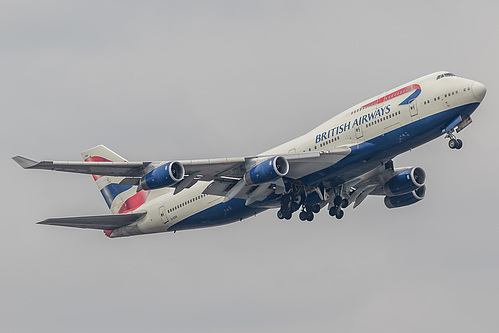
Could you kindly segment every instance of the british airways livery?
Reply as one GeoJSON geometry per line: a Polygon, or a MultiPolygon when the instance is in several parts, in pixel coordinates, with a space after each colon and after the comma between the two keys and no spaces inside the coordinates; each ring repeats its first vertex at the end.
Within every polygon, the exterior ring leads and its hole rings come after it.
{"type": "Polygon", "coordinates": [[[445,72],[437,72],[412,81],[356,105],[325,122],[306,134],[255,156],[227,158],[154,162],[130,162],[102,145],[93,148],[82,153],[84,162],[54,161],[35,161],[19,156],[12,158],[24,168],[54,170],[92,175],[112,214],[104,215],[46,219],[38,224],[99,229],[111,238],[143,234],[211,227],[239,221],[269,209],[277,208],[277,218],[289,220],[296,211],[301,221],[312,221],[324,206],[332,217],[342,219],[347,206],[357,207],[370,195],[383,196],[386,208],[402,207],[416,203],[425,197],[425,171],[420,167],[394,167],[393,158],[402,153],[444,135],[451,149],[461,149],[463,142],[455,136],[472,122],[471,115],[483,100],[487,90],[483,84],[445,72]]]}

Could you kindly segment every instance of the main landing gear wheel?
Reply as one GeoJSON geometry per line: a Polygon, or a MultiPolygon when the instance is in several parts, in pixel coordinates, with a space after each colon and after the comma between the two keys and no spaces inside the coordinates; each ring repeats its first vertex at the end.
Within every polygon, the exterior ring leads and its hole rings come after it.
{"type": "Polygon", "coordinates": [[[345,212],[341,209],[343,209],[348,207],[349,203],[348,199],[343,198],[339,195],[338,195],[334,197],[333,201],[333,205],[329,209],[329,215],[333,217],[333,216],[339,219],[343,218],[345,212]]]}
{"type": "Polygon", "coordinates": [[[329,215],[332,216],[336,216],[337,210],[338,212],[338,207],[334,206],[330,208],[329,211],[329,215]]]}
{"type": "Polygon", "coordinates": [[[283,195],[281,199],[281,206],[278,212],[277,213],[277,217],[282,220],[283,219],[289,220],[292,218],[292,214],[297,210],[299,209],[300,205],[299,201],[300,199],[301,198],[294,193],[289,193],[284,195],[283,195]]]}
{"type": "Polygon", "coordinates": [[[341,207],[337,206],[334,206],[329,209],[329,215],[338,219],[339,219],[343,218],[344,214],[344,212],[341,208],[343,207],[344,209],[348,204],[348,200],[347,203],[344,207],[343,204],[341,207]]]}
{"type": "Polygon", "coordinates": [[[313,221],[314,217],[314,214],[312,212],[308,212],[304,210],[300,212],[299,217],[301,221],[309,221],[309,222],[313,221]]]}
{"type": "Polygon", "coordinates": [[[277,213],[277,215],[278,219],[282,220],[283,219],[290,220],[292,217],[292,213],[290,212],[284,212],[281,210],[280,209],[277,213]]]}
{"type": "Polygon", "coordinates": [[[349,202],[347,199],[343,199],[341,202],[341,208],[346,208],[348,206],[349,202]]]}
{"type": "Polygon", "coordinates": [[[311,212],[310,211],[307,215],[307,221],[309,222],[313,221],[314,217],[314,214],[311,212]]]}
{"type": "Polygon", "coordinates": [[[349,204],[349,200],[343,198],[339,195],[338,195],[334,197],[333,201],[333,205],[329,209],[329,215],[332,216],[336,217],[338,219],[342,219],[344,215],[344,211],[341,209],[347,208],[349,204]]]}
{"type": "Polygon", "coordinates": [[[341,196],[337,196],[335,197],[333,202],[335,206],[339,207],[342,203],[343,199],[342,200],[341,196]]]}

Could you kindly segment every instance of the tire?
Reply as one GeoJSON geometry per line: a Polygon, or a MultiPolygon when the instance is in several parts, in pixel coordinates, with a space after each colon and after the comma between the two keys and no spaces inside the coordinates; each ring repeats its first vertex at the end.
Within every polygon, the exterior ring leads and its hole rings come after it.
{"type": "Polygon", "coordinates": [[[341,203],[341,208],[347,208],[349,204],[349,201],[347,199],[343,199],[341,203]]]}
{"type": "Polygon", "coordinates": [[[457,144],[458,144],[456,148],[457,149],[461,149],[463,145],[463,141],[461,139],[457,139],[457,144]]]}
{"type": "Polygon", "coordinates": [[[308,213],[307,216],[307,221],[309,222],[313,221],[314,217],[314,214],[312,213],[308,213]]]}
{"type": "Polygon", "coordinates": [[[330,208],[329,211],[329,215],[332,216],[336,216],[336,215],[338,208],[335,206],[334,206],[330,208]]]}
{"type": "Polygon", "coordinates": [[[449,148],[454,149],[456,149],[458,146],[459,145],[457,140],[455,139],[450,139],[448,144],[449,148]]]}
{"type": "Polygon", "coordinates": [[[301,221],[306,221],[307,219],[307,213],[305,211],[301,211],[303,212],[300,212],[299,217],[301,221]]]}
{"type": "Polygon", "coordinates": [[[285,217],[284,216],[281,210],[280,209],[277,213],[277,218],[281,220],[285,217]]]}
{"type": "Polygon", "coordinates": [[[333,201],[335,206],[339,207],[341,204],[342,200],[341,196],[337,196],[333,199],[335,200],[333,201]]]}
{"type": "Polygon", "coordinates": [[[319,213],[320,211],[320,205],[316,204],[317,205],[314,205],[310,208],[313,208],[310,210],[314,213],[319,213]]]}
{"type": "Polygon", "coordinates": [[[336,218],[338,219],[342,219],[344,215],[344,211],[342,210],[338,210],[336,214],[336,218]]]}

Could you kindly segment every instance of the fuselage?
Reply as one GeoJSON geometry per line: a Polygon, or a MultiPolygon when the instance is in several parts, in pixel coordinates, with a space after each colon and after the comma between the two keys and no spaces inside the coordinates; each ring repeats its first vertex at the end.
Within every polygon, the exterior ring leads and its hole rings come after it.
{"type": "MultiPolygon", "coordinates": [[[[261,156],[273,156],[283,154],[317,151],[326,152],[342,147],[351,148],[351,153],[339,162],[302,177],[299,181],[308,186],[326,185],[330,187],[338,186],[375,168],[402,153],[432,140],[446,133],[451,125],[460,120],[469,119],[482,100],[485,94],[485,88],[481,83],[452,75],[447,72],[437,72],[412,81],[366,100],[344,111],[323,123],[302,136],[261,153],[261,156]]],[[[136,225],[116,229],[113,233],[113,237],[135,234],[193,229],[226,224],[247,218],[270,208],[279,207],[279,198],[275,195],[247,206],[243,199],[233,199],[224,203],[224,197],[202,194],[211,183],[200,181],[191,187],[175,195],[171,189],[162,190],[156,194],[156,198],[141,206],[138,210],[147,212],[146,217],[136,225]]]]}

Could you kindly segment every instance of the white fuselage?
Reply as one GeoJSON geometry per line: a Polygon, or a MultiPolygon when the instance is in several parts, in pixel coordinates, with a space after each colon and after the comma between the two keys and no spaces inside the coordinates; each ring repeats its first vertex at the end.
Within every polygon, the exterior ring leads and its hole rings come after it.
{"type": "MultiPolygon", "coordinates": [[[[302,136],[261,153],[270,156],[290,153],[316,151],[330,151],[339,147],[350,147],[354,149],[367,144],[376,143],[381,147],[387,147],[379,152],[380,160],[387,160],[402,152],[429,141],[442,134],[443,128],[452,115],[446,115],[447,111],[456,110],[460,112],[458,108],[480,103],[483,96],[475,96],[481,94],[481,84],[471,80],[453,76],[443,76],[444,72],[438,72],[420,78],[397,87],[382,94],[364,101],[348,109],[328,120],[302,136]]],[[[138,211],[147,211],[146,219],[140,220],[135,228],[144,233],[171,231],[223,224],[237,221],[265,210],[262,206],[246,207],[240,204],[223,206],[223,197],[202,194],[210,182],[199,181],[191,187],[173,195],[173,189],[160,190],[161,195],[141,206],[138,211]]],[[[127,235],[130,226],[115,230],[114,236],[127,235]]],[[[364,173],[373,168],[368,166],[358,171],[364,173]]],[[[376,156],[369,156],[376,161],[376,156]]]]}

